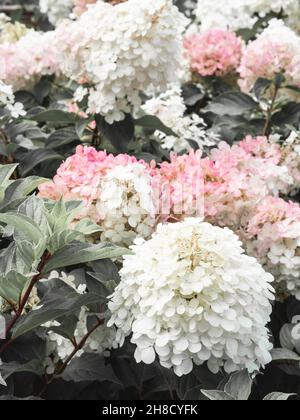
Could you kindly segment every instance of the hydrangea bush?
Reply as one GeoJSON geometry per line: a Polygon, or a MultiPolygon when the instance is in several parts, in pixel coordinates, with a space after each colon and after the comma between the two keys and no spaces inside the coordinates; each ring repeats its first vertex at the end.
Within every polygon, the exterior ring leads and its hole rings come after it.
{"type": "Polygon", "coordinates": [[[300,378],[300,1],[220,0],[214,2],[202,0],[44,0],[28,2],[6,0],[0,9],[0,399],[89,400],[274,400],[299,399],[300,378]]]}

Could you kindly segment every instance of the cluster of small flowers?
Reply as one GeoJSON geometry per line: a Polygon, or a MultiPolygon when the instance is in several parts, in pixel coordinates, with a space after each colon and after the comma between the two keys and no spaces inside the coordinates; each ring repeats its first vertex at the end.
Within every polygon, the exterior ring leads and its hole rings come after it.
{"type": "Polygon", "coordinates": [[[239,71],[241,77],[240,86],[243,91],[249,92],[258,78],[264,78],[272,80],[276,74],[283,73],[286,79],[286,84],[300,86],[300,37],[289,28],[280,20],[272,19],[268,27],[252,42],[250,42],[244,50],[239,71]]]}
{"type": "Polygon", "coordinates": [[[285,141],[282,146],[281,157],[281,165],[287,167],[289,172],[293,179],[293,187],[286,192],[286,195],[294,195],[298,193],[300,189],[300,133],[292,133],[285,141]]]}
{"type": "Polygon", "coordinates": [[[199,34],[195,34],[186,37],[184,44],[186,55],[190,63],[191,70],[204,77],[207,76],[224,76],[237,70],[242,56],[243,42],[236,34],[225,29],[214,28],[199,34]]]}
{"type": "Polygon", "coordinates": [[[52,182],[40,186],[40,195],[56,200],[62,196],[67,200],[83,200],[85,208],[79,217],[89,216],[103,228],[100,239],[128,247],[137,236],[149,237],[152,233],[155,223],[155,210],[152,189],[151,167],[145,163],[127,155],[119,155],[115,157],[104,152],[98,152],[93,148],[78,146],[76,154],[68,159],[62,164],[52,182]]]}
{"type": "Polygon", "coordinates": [[[0,106],[3,106],[9,113],[12,118],[18,118],[19,116],[23,116],[27,113],[24,109],[23,104],[18,102],[15,102],[15,96],[14,96],[12,87],[7,85],[0,80],[0,106]]]}
{"type": "Polygon", "coordinates": [[[269,342],[267,326],[272,309],[270,301],[274,299],[271,283],[273,279],[272,275],[266,273],[255,259],[245,255],[237,236],[227,228],[215,227],[196,218],[190,218],[180,223],[160,225],[150,241],[138,240],[132,248],[133,254],[125,257],[124,265],[121,271],[121,282],[113,294],[109,307],[112,313],[108,326],[115,325],[118,329],[118,340],[121,346],[126,337],[132,334],[131,341],[136,345],[135,358],[138,362],[153,363],[157,353],[162,367],[173,368],[176,375],[181,376],[190,373],[194,364],[201,365],[207,362],[209,369],[216,374],[222,366],[228,373],[246,368],[250,372],[256,371],[271,361],[270,351],[273,345],[269,342]]]}
{"type": "Polygon", "coordinates": [[[172,155],[170,163],[164,162],[158,172],[160,177],[160,185],[167,185],[167,189],[162,187],[161,208],[166,209],[170,208],[170,217],[179,220],[186,216],[188,210],[190,216],[205,216],[208,220],[222,226],[229,226],[236,230],[240,225],[241,219],[257,201],[269,195],[277,196],[281,193],[285,193],[293,188],[293,179],[286,167],[280,165],[282,156],[280,146],[276,144],[270,144],[265,137],[253,138],[249,136],[243,141],[231,147],[225,142],[220,143],[218,148],[212,150],[208,158],[203,158],[201,152],[191,152],[187,155],[180,156],[172,155]],[[167,200],[169,207],[164,204],[162,200],[167,200]]]}
{"type": "Polygon", "coordinates": [[[199,0],[196,12],[197,17],[203,30],[209,29],[215,27],[221,27],[236,31],[240,29],[252,28],[259,19],[264,17],[272,12],[279,15],[282,11],[287,18],[287,20],[292,19],[293,21],[295,14],[299,17],[299,5],[298,0],[217,0],[213,2],[209,0],[199,0]]]}
{"type": "MultiPolygon", "coordinates": [[[[226,143],[222,143],[205,158],[200,150],[179,156],[172,154],[170,162],[164,162],[160,165],[148,164],[126,155],[113,156],[90,148],[78,147],[76,154],[63,163],[53,181],[40,187],[40,194],[45,197],[56,200],[62,196],[67,200],[82,200],[86,206],[79,217],[89,216],[102,227],[101,240],[107,240],[123,246],[130,246],[136,237],[149,238],[156,228],[158,222],[181,221],[188,217],[204,217],[206,221],[222,227],[226,226],[238,233],[246,231],[250,219],[258,204],[268,196],[275,197],[295,192],[295,180],[293,176],[298,176],[298,172],[290,173],[286,165],[285,150],[283,146],[270,142],[264,137],[253,138],[248,136],[245,140],[231,147],[226,143]]],[[[260,257],[254,250],[253,255],[260,257]]],[[[289,161],[289,168],[294,164],[289,161]]]]}
{"type": "Polygon", "coordinates": [[[40,13],[47,15],[49,22],[54,26],[55,26],[65,19],[69,18],[70,14],[74,5],[74,0],[39,0],[40,13]]]}
{"type": "Polygon", "coordinates": [[[12,23],[10,18],[5,14],[1,13],[0,16],[0,44],[7,43],[14,43],[16,42],[23,36],[28,32],[28,28],[23,24],[19,22],[12,23]]]}
{"type": "Polygon", "coordinates": [[[0,44],[0,54],[1,58],[0,65],[0,80],[4,81],[7,85],[12,85],[14,90],[22,89],[31,86],[44,75],[59,73],[58,63],[56,57],[56,51],[55,42],[56,38],[54,30],[42,33],[32,30],[30,30],[15,43],[8,43],[0,44]]]}
{"type": "MultiPolygon", "coordinates": [[[[47,374],[53,374],[57,363],[65,361],[74,349],[74,346],[70,340],[52,331],[51,328],[58,327],[60,326],[59,322],[53,321],[44,325],[48,329],[47,336],[47,344],[46,357],[44,362],[47,369],[47,374]]],[[[116,337],[116,328],[108,328],[104,320],[103,325],[99,326],[90,336],[81,350],[76,353],[76,357],[81,357],[83,353],[97,353],[102,354],[116,346],[117,348],[116,337]]],[[[79,344],[88,333],[88,318],[94,316],[87,307],[82,307],[78,318],[78,322],[74,333],[75,342],[79,344]]],[[[86,285],[76,285],[74,276],[64,273],[52,272],[49,277],[41,282],[47,282],[55,279],[59,279],[75,290],[78,294],[85,294],[86,290],[86,285]]]]}
{"type": "Polygon", "coordinates": [[[259,259],[267,270],[274,275],[282,291],[293,295],[300,300],[300,207],[298,203],[289,202],[282,199],[270,196],[261,201],[255,208],[247,223],[242,230],[242,236],[246,245],[248,253],[259,259]]]}
{"type": "Polygon", "coordinates": [[[156,138],[161,142],[163,148],[179,153],[192,149],[191,141],[201,149],[214,146],[219,142],[219,138],[217,134],[207,129],[204,120],[195,113],[186,116],[187,109],[183,99],[181,90],[179,86],[171,86],[166,92],[147,101],[141,108],[148,114],[157,116],[167,127],[171,127],[177,137],[173,136],[167,135],[159,131],[155,133],[156,138]]]}
{"type": "Polygon", "coordinates": [[[181,68],[182,62],[182,34],[186,23],[186,19],[173,4],[171,0],[154,0],[150,2],[142,2],[138,0],[129,0],[114,6],[108,3],[99,2],[90,6],[86,12],[82,14],[78,20],[58,27],[56,34],[59,44],[59,53],[62,70],[67,76],[81,83],[86,82],[90,84],[88,102],[88,113],[99,113],[105,117],[109,123],[123,119],[126,113],[137,110],[141,106],[140,91],[152,93],[166,89],[168,83],[176,82],[178,77],[177,70],[181,68]]]}

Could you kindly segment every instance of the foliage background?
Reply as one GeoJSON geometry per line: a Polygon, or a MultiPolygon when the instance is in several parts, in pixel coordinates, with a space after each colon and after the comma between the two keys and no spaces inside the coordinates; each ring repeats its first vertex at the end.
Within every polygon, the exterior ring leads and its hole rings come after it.
{"type": "MultiPolygon", "coordinates": [[[[23,314],[21,322],[29,322],[29,332],[21,335],[2,354],[1,374],[8,386],[0,386],[0,399],[19,399],[38,398],[64,400],[181,399],[206,399],[200,390],[222,390],[229,379],[224,373],[212,375],[205,366],[196,368],[186,377],[178,378],[170,371],[163,368],[157,363],[150,366],[136,363],[133,356],[134,348],[129,342],[121,349],[113,351],[109,357],[87,354],[79,359],[74,359],[67,368],[53,377],[49,383],[41,364],[46,352],[45,328],[35,324],[23,314]]],[[[63,160],[74,153],[76,146],[84,142],[115,153],[125,151],[148,160],[154,159],[159,162],[170,158],[151,135],[160,124],[157,120],[149,119],[141,126],[130,117],[124,122],[108,127],[98,120],[98,131],[92,133],[88,128],[90,120],[69,114],[61,109],[60,100],[73,97],[74,88],[70,83],[60,84],[51,77],[45,77],[30,91],[17,92],[16,99],[23,103],[27,111],[27,117],[6,124],[0,131],[0,159],[4,164],[18,163],[13,172],[16,184],[1,203],[1,212],[15,209],[13,200],[7,201],[13,190],[20,189],[14,199],[23,200],[36,188],[37,177],[52,178],[63,160]],[[31,188],[26,184],[20,178],[30,180],[31,188]]],[[[259,135],[265,123],[265,115],[259,105],[263,81],[256,85],[257,102],[221,80],[208,78],[202,91],[198,85],[191,83],[182,87],[189,112],[196,112],[205,120],[209,127],[217,127],[222,138],[226,138],[230,144],[242,139],[247,134],[259,135]]],[[[300,356],[283,353],[267,367],[263,375],[258,375],[254,381],[249,398],[260,400],[272,392],[283,392],[300,396],[300,356]]],[[[93,260],[61,268],[70,273],[75,273],[89,288],[90,305],[105,305],[109,289],[107,284],[102,284],[99,279],[118,281],[114,264],[105,258],[100,260],[98,249],[93,260]]],[[[60,318],[66,323],[65,329],[73,328],[66,322],[76,299],[75,314],[80,306],[79,296],[73,296],[67,287],[53,279],[47,286],[38,285],[39,296],[47,301],[46,312],[60,307],[60,298],[64,295],[64,306],[60,318]]],[[[285,339],[282,328],[300,314],[300,302],[290,297],[285,302],[276,302],[270,327],[275,348],[280,348],[285,339]]],[[[288,137],[292,129],[299,130],[300,104],[293,101],[275,112],[270,123],[269,130],[282,134],[283,139],[288,137]]],[[[51,26],[36,10],[32,13],[27,10],[28,0],[1,2],[0,8],[6,5],[25,5],[22,9],[11,12],[12,18],[44,30],[51,26]]],[[[3,236],[1,240],[0,266],[2,271],[5,264],[5,252],[13,243],[12,238],[3,236]]],[[[240,379],[244,387],[249,388],[249,377],[240,379]]],[[[33,223],[39,224],[36,211],[33,223]]],[[[179,6],[183,9],[183,2],[178,0],[179,6]]],[[[225,396],[220,394],[218,400],[225,396]]]]}

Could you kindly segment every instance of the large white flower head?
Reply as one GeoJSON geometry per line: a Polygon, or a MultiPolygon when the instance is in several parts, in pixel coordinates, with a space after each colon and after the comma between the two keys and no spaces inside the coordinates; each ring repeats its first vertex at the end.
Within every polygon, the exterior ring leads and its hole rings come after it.
{"type": "Polygon", "coordinates": [[[97,216],[102,221],[101,226],[103,230],[101,237],[102,241],[110,241],[114,243],[127,246],[131,245],[136,237],[149,238],[153,232],[155,227],[155,209],[152,191],[151,180],[151,176],[146,171],[144,165],[137,163],[133,163],[126,166],[117,166],[108,173],[102,181],[99,191],[99,200],[97,200],[95,208],[97,216]]]}
{"type": "Polygon", "coordinates": [[[40,0],[39,4],[41,13],[46,14],[48,18],[50,23],[55,26],[60,22],[65,19],[69,17],[72,10],[74,4],[74,0],[40,0]]]}
{"type": "Polygon", "coordinates": [[[57,34],[57,38],[61,52],[61,65],[64,73],[79,82],[86,82],[90,85],[88,101],[88,113],[100,113],[110,122],[123,119],[125,114],[139,108],[141,104],[140,91],[149,92],[165,90],[168,83],[175,82],[179,77],[177,71],[182,67],[182,36],[186,19],[173,4],[171,0],[155,0],[149,1],[129,0],[114,6],[108,3],[100,2],[90,6],[88,10],[75,22],[62,25],[57,34]]]}
{"type": "Polygon", "coordinates": [[[196,218],[190,218],[181,223],[160,225],[150,241],[137,240],[136,245],[132,247],[133,255],[126,256],[121,274],[121,282],[112,297],[109,307],[113,315],[107,325],[114,325],[118,328],[117,339],[122,345],[126,336],[132,335],[131,341],[136,345],[135,359],[139,362],[152,363],[158,354],[161,365],[167,368],[174,368],[175,373],[180,376],[190,373],[193,368],[193,361],[197,366],[207,362],[210,370],[216,373],[222,365],[228,373],[245,368],[252,372],[257,370],[271,361],[270,350],[272,346],[269,341],[266,325],[269,320],[272,308],[269,300],[273,299],[272,276],[264,271],[255,259],[244,255],[239,239],[232,231],[207,224],[196,218]]]}
{"type": "Polygon", "coordinates": [[[267,15],[272,12],[279,14],[282,10],[287,17],[293,16],[297,7],[298,0],[217,0],[213,2],[209,0],[199,0],[196,12],[197,17],[201,24],[201,29],[206,30],[215,27],[219,27],[228,28],[232,30],[237,30],[245,28],[252,28],[259,18],[267,15]]]}
{"type": "Polygon", "coordinates": [[[182,96],[181,88],[178,86],[171,86],[166,92],[161,94],[158,96],[148,100],[142,107],[146,113],[157,116],[167,127],[171,128],[178,137],[170,136],[158,131],[155,134],[156,138],[161,142],[163,148],[174,151],[178,153],[192,149],[191,142],[193,142],[200,148],[215,146],[220,140],[216,134],[207,130],[204,120],[195,113],[189,115],[185,115],[187,109],[182,96]]]}

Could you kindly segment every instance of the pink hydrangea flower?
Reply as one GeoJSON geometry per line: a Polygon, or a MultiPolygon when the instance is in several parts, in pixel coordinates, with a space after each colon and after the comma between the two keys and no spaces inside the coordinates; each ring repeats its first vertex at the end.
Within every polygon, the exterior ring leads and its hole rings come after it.
{"type": "MultiPolygon", "coordinates": [[[[67,159],[59,168],[53,180],[40,186],[40,196],[57,200],[63,197],[67,200],[82,200],[87,205],[91,204],[97,198],[99,193],[98,189],[101,179],[114,167],[138,162],[136,158],[125,154],[121,154],[116,157],[103,151],[98,151],[92,147],[84,147],[80,145],[77,148],[75,154],[67,159]]],[[[148,167],[143,161],[139,162],[148,167]]]]}
{"type": "Polygon", "coordinates": [[[248,92],[252,89],[257,79],[262,78],[273,80],[277,73],[284,73],[288,84],[296,85],[300,86],[300,77],[299,73],[300,63],[300,39],[290,28],[286,27],[282,21],[272,20],[268,28],[244,49],[239,70],[241,78],[239,83],[242,90],[248,92]]]}
{"type": "Polygon", "coordinates": [[[243,239],[249,254],[259,259],[268,271],[274,275],[277,281],[279,290],[290,293],[300,299],[300,214],[300,208],[299,203],[289,202],[279,198],[269,196],[262,200],[253,210],[252,215],[241,231],[243,239]]]}
{"type": "Polygon", "coordinates": [[[0,44],[0,79],[6,83],[13,86],[14,90],[30,87],[44,75],[59,74],[59,65],[57,59],[57,55],[55,32],[53,31],[42,33],[34,31],[29,31],[26,35],[21,38],[18,42],[10,44],[11,43],[0,44]]]}
{"type": "Polygon", "coordinates": [[[74,7],[73,11],[75,15],[76,16],[78,17],[83,14],[86,10],[89,4],[92,4],[96,3],[97,0],[74,0],[74,7]]]}
{"type": "Polygon", "coordinates": [[[243,41],[232,32],[222,29],[214,28],[202,34],[197,34],[187,37],[184,42],[184,46],[186,51],[186,56],[190,62],[190,66],[192,71],[196,72],[202,76],[223,76],[237,69],[240,63],[243,46],[243,41]]]}

